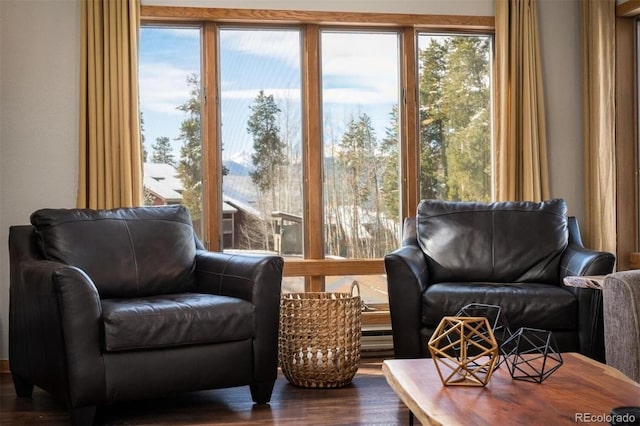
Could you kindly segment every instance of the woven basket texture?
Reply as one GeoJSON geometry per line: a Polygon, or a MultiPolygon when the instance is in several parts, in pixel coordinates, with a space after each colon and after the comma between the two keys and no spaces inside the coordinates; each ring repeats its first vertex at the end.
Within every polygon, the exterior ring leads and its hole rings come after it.
{"type": "Polygon", "coordinates": [[[281,300],[279,335],[279,362],[283,372],[288,381],[297,386],[313,388],[330,388],[341,387],[349,384],[357,371],[360,359],[361,339],[361,318],[362,306],[358,284],[354,281],[351,293],[295,293],[283,294],[281,300]],[[356,288],[358,295],[353,295],[356,288]]]}

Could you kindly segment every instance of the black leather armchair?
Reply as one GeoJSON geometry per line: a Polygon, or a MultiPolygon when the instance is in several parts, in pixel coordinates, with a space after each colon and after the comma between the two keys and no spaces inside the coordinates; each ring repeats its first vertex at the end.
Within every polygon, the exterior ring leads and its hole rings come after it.
{"type": "Polygon", "coordinates": [[[567,217],[565,200],[556,199],[539,203],[529,202],[506,202],[484,203],[425,200],[420,203],[416,217],[405,219],[402,247],[385,256],[395,358],[430,357],[427,343],[442,317],[454,315],[465,305],[473,303],[499,305],[513,332],[520,327],[538,328],[552,331],[560,351],[578,352],[604,362],[603,328],[601,294],[597,290],[564,286],[563,277],[573,275],[605,275],[613,270],[615,259],[612,254],[584,249],[577,224],[574,217],[567,217]]]}
{"type": "Polygon", "coordinates": [[[277,375],[277,340],[283,259],[276,256],[233,255],[206,251],[195,236],[188,210],[182,206],[161,206],[96,211],[81,209],[44,209],[31,214],[31,225],[11,227],[9,238],[10,260],[10,313],[9,342],[10,368],[18,397],[30,396],[35,384],[67,402],[73,424],[93,423],[96,407],[116,401],[146,398],[176,392],[249,385],[253,400],[260,405],[269,401],[277,375]]]}

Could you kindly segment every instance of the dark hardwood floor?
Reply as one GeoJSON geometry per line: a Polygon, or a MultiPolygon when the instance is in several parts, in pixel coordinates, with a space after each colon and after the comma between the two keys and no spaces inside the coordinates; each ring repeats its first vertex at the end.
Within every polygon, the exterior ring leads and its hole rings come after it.
{"type": "MultiPolygon", "coordinates": [[[[256,406],[252,403],[248,387],[243,387],[195,392],[158,399],[119,403],[99,408],[96,418],[97,425],[198,425],[221,424],[292,425],[406,425],[409,420],[409,411],[390,388],[381,372],[382,358],[363,358],[358,371],[351,384],[340,389],[309,389],[293,386],[280,373],[277,381],[270,404],[263,406],[256,406]]],[[[0,374],[0,425],[30,425],[35,424],[68,425],[67,407],[39,388],[35,388],[32,398],[16,398],[10,374],[0,374]]]]}

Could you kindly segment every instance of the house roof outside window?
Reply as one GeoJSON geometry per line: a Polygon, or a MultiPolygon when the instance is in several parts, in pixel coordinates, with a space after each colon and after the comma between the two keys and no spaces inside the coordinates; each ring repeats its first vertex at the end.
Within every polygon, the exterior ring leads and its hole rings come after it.
{"type": "MultiPolygon", "coordinates": [[[[178,176],[177,171],[172,165],[161,163],[144,163],[144,176],[143,183],[145,188],[165,204],[177,204],[182,202],[182,194],[183,188],[181,180],[178,176]]],[[[223,213],[236,213],[237,209],[223,201],[223,213]]]]}

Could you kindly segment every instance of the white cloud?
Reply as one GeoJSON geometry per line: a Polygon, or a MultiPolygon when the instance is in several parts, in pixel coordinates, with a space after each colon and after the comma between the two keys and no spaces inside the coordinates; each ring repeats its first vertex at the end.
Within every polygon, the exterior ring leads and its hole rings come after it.
{"type": "Polygon", "coordinates": [[[370,105],[380,104],[397,103],[398,101],[397,90],[390,90],[382,91],[378,88],[377,90],[355,89],[350,89],[328,89],[323,92],[323,99],[324,103],[341,104],[370,105]]]}
{"type": "MultiPolygon", "coordinates": [[[[371,89],[351,88],[343,88],[327,89],[323,91],[322,96],[325,103],[366,105],[396,103],[398,102],[398,94],[396,86],[390,87],[381,87],[371,89]]],[[[276,102],[280,103],[284,100],[299,102],[301,96],[299,91],[279,88],[265,88],[263,93],[273,95],[276,102]]],[[[253,101],[257,95],[259,89],[250,89],[246,90],[225,90],[222,94],[222,99],[246,100],[253,101]]]]}
{"type": "Polygon", "coordinates": [[[189,97],[189,88],[187,82],[187,77],[193,73],[193,70],[182,69],[170,64],[162,63],[141,63],[139,67],[139,72],[141,109],[144,111],[151,111],[177,115],[184,114],[175,108],[184,103],[189,97]]]}
{"type": "Polygon", "coordinates": [[[397,80],[398,70],[398,63],[392,59],[385,57],[377,57],[354,54],[353,56],[347,57],[335,57],[323,62],[322,71],[325,76],[350,77],[357,77],[359,82],[363,84],[369,83],[375,86],[393,80],[397,80]]]}
{"type": "Polygon", "coordinates": [[[365,68],[365,66],[358,66],[361,60],[368,61],[375,60],[386,69],[398,69],[397,59],[399,51],[398,37],[395,33],[388,34],[372,33],[350,33],[334,32],[323,34],[322,41],[322,51],[324,57],[328,57],[334,60],[346,59],[352,61],[356,64],[356,68],[365,68]]]}
{"type": "Polygon", "coordinates": [[[165,32],[171,35],[191,39],[200,39],[201,32],[198,26],[190,26],[186,25],[183,27],[173,27],[163,28],[159,31],[165,32]]]}
{"type": "Polygon", "coordinates": [[[397,102],[399,87],[398,74],[399,68],[398,59],[399,49],[397,36],[393,34],[378,33],[360,34],[335,32],[333,33],[324,33],[322,39],[322,73],[325,79],[330,79],[334,82],[344,78],[348,86],[349,82],[357,81],[357,86],[352,89],[333,89],[325,90],[325,100],[332,102],[334,98],[342,101],[351,97],[362,98],[361,103],[376,103],[397,102]]]}
{"type": "Polygon", "coordinates": [[[225,49],[228,49],[245,54],[273,58],[277,58],[292,66],[300,67],[300,55],[295,53],[301,51],[299,33],[295,30],[223,30],[221,33],[221,43],[225,49]]]}
{"type": "MultiPolygon", "coordinates": [[[[323,93],[325,102],[334,103],[342,102],[363,104],[396,103],[398,96],[398,40],[395,34],[377,33],[364,34],[339,32],[326,32],[322,37],[323,60],[322,72],[326,79],[335,83],[344,80],[340,87],[326,87],[323,93]]],[[[142,109],[176,115],[182,114],[175,108],[189,98],[189,89],[185,79],[195,70],[187,70],[168,63],[140,63],[140,86],[142,109]]],[[[263,57],[275,57],[299,67],[299,54],[291,53],[300,51],[300,42],[296,32],[291,30],[223,30],[222,35],[222,42],[225,48],[252,55],[263,57]]],[[[278,99],[300,100],[300,93],[296,90],[277,88],[265,88],[265,92],[273,95],[278,99]]],[[[255,89],[223,90],[223,97],[235,99],[254,99],[257,93],[255,89]]],[[[192,37],[198,35],[198,31],[171,28],[164,30],[177,36],[192,37]]]]}
{"type": "Polygon", "coordinates": [[[273,95],[276,102],[283,100],[298,101],[300,100],[300,91],[283,88],[266,88],[262,89],[255,89],[233,90],[222,90],[222,99],[250,100],[254,100],[258,94],[259,90],[263,90],[266,95],[273,95]]]}
{"type": "MultiPolygon", "coordinates": [[[[399,94],[398,68],[398,57],[399,53],[398,38],[395,33],[373,33],[327,32],[322,35],[322,73],[326,80],[331,82],[332,86],[327,86],[323,92],[324,100],[329,103],[372,104],[397,103],[399,94]]],[[[294,66],[299,66],[299,55],[293,53],[301,50],[300,42],[297,36],[292,36],[292,31],[264,30],[245,31],[241,30],[227,30],[222,32],[221,44],[227,49],[253,56],[277,58],[294,66]]],[[[223,97],[235,99],[254,99],[258,89],[245,89],[231,90],[233,83],[229,81],[223,81],[223,97]]],[[[277,88],[264,88],[265,93],[273,94],[278,99],[291,99],[298,100],[300,95],[297,91],[277,88]]]]}

